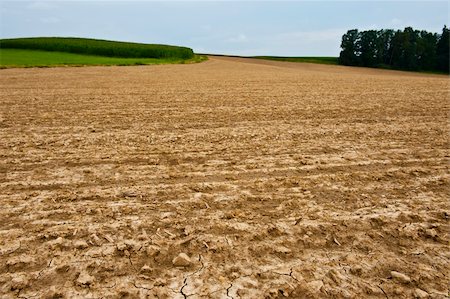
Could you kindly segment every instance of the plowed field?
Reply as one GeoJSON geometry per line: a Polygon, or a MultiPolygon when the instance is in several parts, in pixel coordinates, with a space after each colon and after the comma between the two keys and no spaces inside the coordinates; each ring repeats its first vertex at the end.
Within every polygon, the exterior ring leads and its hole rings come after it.
{"type": "Polygon", "coordinates": [[[447,298],[450,277],[449,140],[449,77],[357,68],[211,57],[209,61],[200,64],[127,67],[98,67],[0,70],[0,298],[43,298],[261,298],[265,297],[320,298],[447,298]]]}

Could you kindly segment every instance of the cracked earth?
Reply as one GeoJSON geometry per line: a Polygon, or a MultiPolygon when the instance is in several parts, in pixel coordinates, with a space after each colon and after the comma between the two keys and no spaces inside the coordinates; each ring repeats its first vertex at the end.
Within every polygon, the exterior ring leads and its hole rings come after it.
{"type": "Polygon", "coordinates": [[[449,154],[448,149],[449,77],[370,69],[212,57],[201,64],[127,67],[101,67],[0,70],[0,298],[424,298],[449,298],[449,154]]]}

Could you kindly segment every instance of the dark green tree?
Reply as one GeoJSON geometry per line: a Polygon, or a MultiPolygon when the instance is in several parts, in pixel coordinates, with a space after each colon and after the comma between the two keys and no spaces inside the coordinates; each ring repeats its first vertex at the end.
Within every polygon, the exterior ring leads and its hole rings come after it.
{"type": "Polygon", "coordinates": [[[414,30],[411,26],[404,29],[403,46],[403,55],[402,68],[409,70],[416,70],[419,68],[417,56],[417,44],[418,36],[419,32],[414,30]]]}
{"type": "Polygon", "coordinates": [[[450,46],[449,37],[449,30],[445,25],[437,43],[437,69],[448,73],[450,72],[449,53],[450,46]]]}
{"type": "Polygon", "coordinates": [[[341,47],[342,51],[340,52],[339,63],[343,65],[355,66],[359,64],[357,53],[359,52],[358,48],[358,44],[357,42],[359,38],[359,34],[357,28],[352,30],[348,30],[346,34],[344,34],[342,38],[341,47]]]}
{"type": "Polygon", "coordinates": [[[379,30],[377,33],[377,46],[376,44],[377,49],[376,53],[377,57],[377,64],[378,66],[382,65],[386,66],[389,65],[390,61],[390,52],[389,52],[394,34],[394,30],[388,29],[386,30],[379,30]]]}
{"type": "Polygon", "coordinates": [[[402,46],[403,42],[402,43],[403,36],[403,32],[400,30],[398,30],[394,32],[389,49],[389,53],[388,55],[389,57],[387,65],[392,66],[397,66],[398,68],[398,61],[400,61],[400,58],[403,50],[402,46]]]}
{"type": "Polygon", "coordinates": [[[449,39],[450,31],[445,25],[441,35],[424,31],[415,30],[411,27],[407,27],[403,30],[371,30],[359,32],[357,29],[349,30],[342,38],[341,48],[342,48],[339,59],[340,64],[355,66],[380,67],[385,67],[408,70],[437,70],[448,72],[450,68],[449,57],[450,44],[449,39]]]}
{"type": "Polygon", "coordinates": [[[360,52],[360,60],[362,66],[373,67],[377,65],[377,47],[378,41],[377,31],[373,30],[367,30],[369,31],[364,31],[360,33],[360,38],[358,41],[358,48],[360,52]]]}
{"type": "Polygon", "coordinates": [[[417,56],[419,68],[421,70],[433,70],[437,68],[437,35],[426,31],[421,31],[418,38],[417,43],[417,56]]]}

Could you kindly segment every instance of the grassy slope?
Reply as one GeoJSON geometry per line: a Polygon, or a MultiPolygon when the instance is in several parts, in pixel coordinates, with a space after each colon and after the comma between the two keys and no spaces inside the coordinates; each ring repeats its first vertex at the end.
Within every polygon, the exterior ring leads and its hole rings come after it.
{"type": "Polygon", "coordinates": [[[199,62],[207,59],[203,56],[199,56],[197,55],[190,59],[164,58],[166,59],[146,58],[126,58],[86,55],[61,52],[56,52],[33,50],[11,49],[0,49],[0,68],[23,67],[42,67],[61,66],[68,65],[72,66],[93,65],[135,65],[156,64],[179,63],[186,63],[199,62]]]}
{"type": "Polygon", "coordinates": [[[171,58],[188,59],[192,58],[194,54],[191,48],[184,47],[154,44],[148,44],[124,42],[113,41],[82,38],[43,37],[42,37],[24,38],[0,39],[0,48],[35,50],[65,52],[80,54],[114,57],[137,58],[171,58]]]}
{"type": "Polygon", "coordinates": [[[338,63],[338,58],[336,57],[287,57],[267,56],[256,56],[251,58],[262,59],[280,61],[296,62],[313,63],[324,64],[337,65],[338,63]]]}

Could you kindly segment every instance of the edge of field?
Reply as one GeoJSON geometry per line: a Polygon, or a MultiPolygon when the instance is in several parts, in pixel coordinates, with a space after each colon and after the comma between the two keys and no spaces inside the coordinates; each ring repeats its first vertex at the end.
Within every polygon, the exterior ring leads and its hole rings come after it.
{"type": "Polygon", "coordinates": [[[303,63],[313,63],[320,64],[335,65],[339,65],[338,61],[338,57],[306,57],[308,56],[302,57],[291,57],[271,56],[254,56],[249,58],[260,59],[278,61],[294,62],[303,63]]]}
{"type": "Polygon", "coordinates": [[[61,52],[23,49],[0,49],[0,69],[19,68],[36,68],[59,67],[65,67],[70,66],[74,67],[89,66],[126,66],[147,65],[170,64],[185,64],[198,63],[209,59],[204,55],[195,54],[193,58],[186,59],[170,58],[132,58],[112,57],[61,52]]]}
{"type": "Polygon", "coordinates": [[[307,56],[301,57],[293,57],[271,56],[243,56],[235,55],[215,54],[211,54],[199,53],[196,55],[205,55],[215,57],[224,57],[239,58],[243,58],[263,60],[268,60],[286,62],[309,63],[321,64],[334,65],[338,65],[338,57],[311,57],[307,56]]]}
{"type": "Polygon", "coordinates": [[[267,56],[255,56],[249,58],[265,60],[302,63],[309,63],[331,65],[335,65],[349,67],[353,67],[373,69],[386,70],[403,72],[414,73],[426,74],[437,75],[449,75],[445,72],[433,71],[425,71],[421,70],[417,71],[411,70],[407,70],[389,67],[376,67],[354,66],[348,66],[339,64],[338,57],[289,57],[267,56]]]}
{"type": "Polygon", "coordinates": [[[444,72],[434,71],[421,71],[405,70],[393,68],[383,67],[374,67],[352,66],[348,66],[339,64],[338,57],[315,57],[311,56],[297,57],[268,56],[241,56],[235,55],[213,54],[200,54],[202,55],[206,55],[214,57],[221,57],[242,58],[262,60],[271,61],[286,62],[299,63],[307,63],[329,65],[333,65],[342,67],[346,67],[362,69],[379,70],[399,72],[414,74],[439,75],[449,76],[450,75],[444,72]]]}

